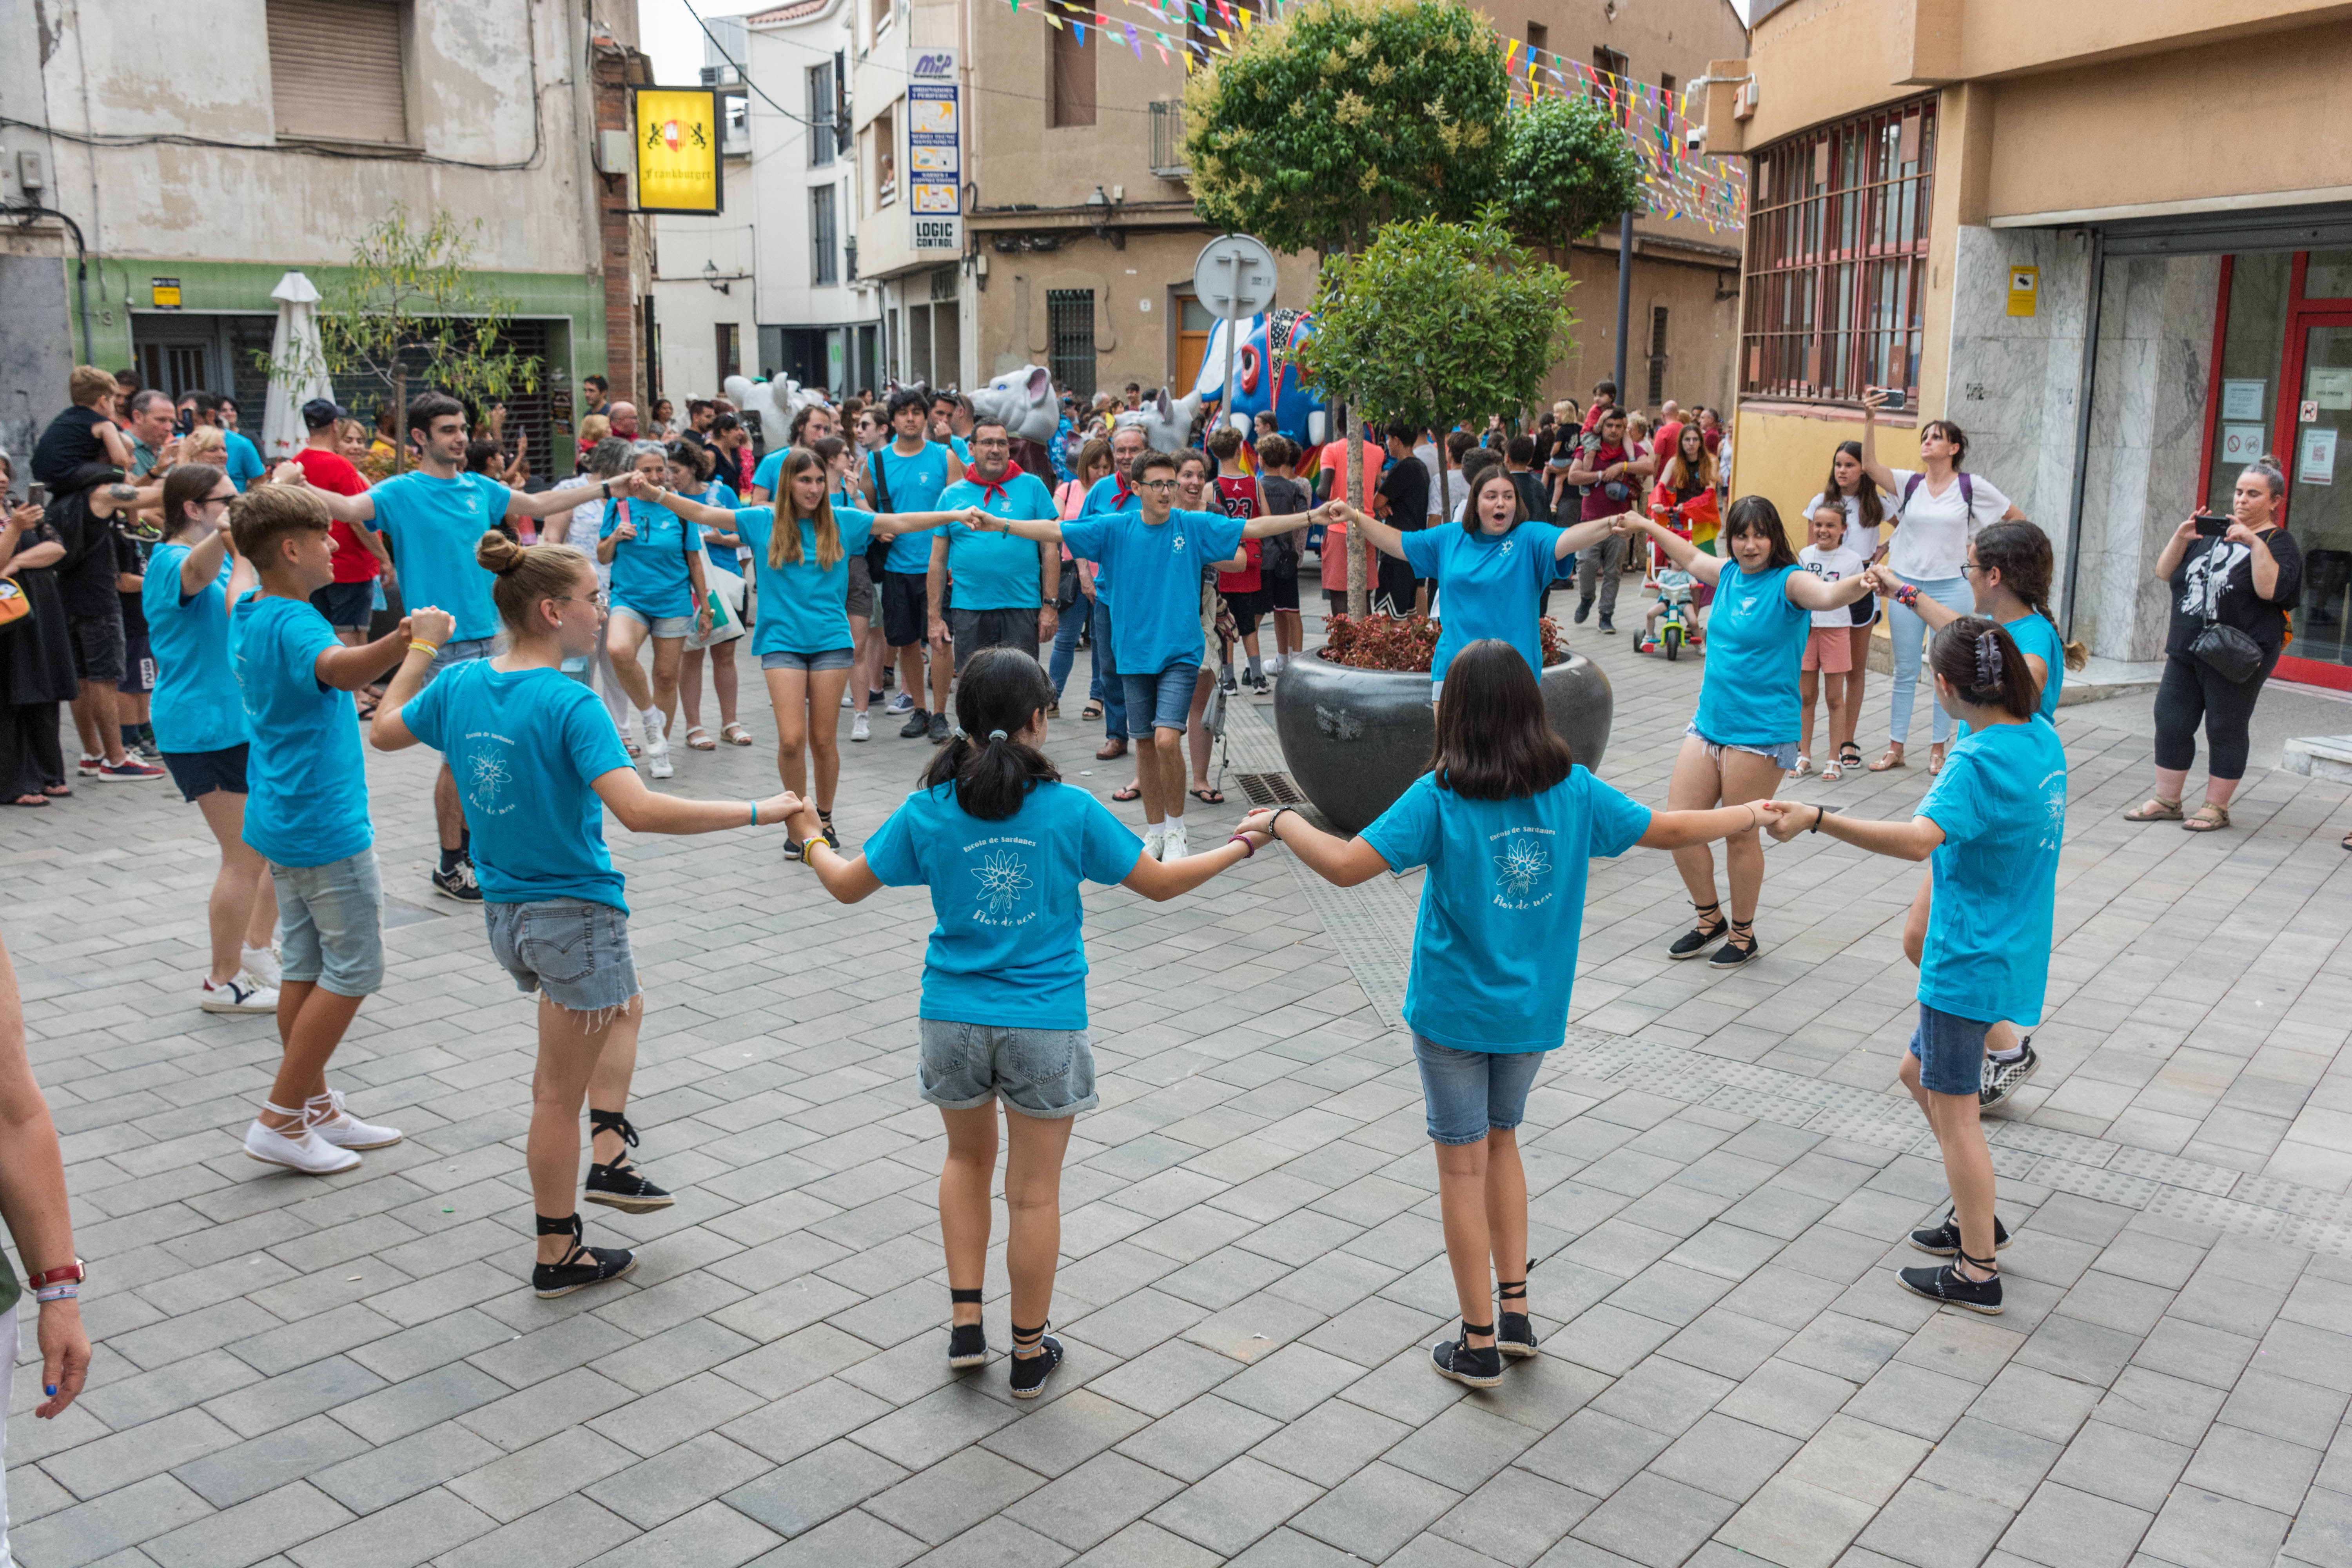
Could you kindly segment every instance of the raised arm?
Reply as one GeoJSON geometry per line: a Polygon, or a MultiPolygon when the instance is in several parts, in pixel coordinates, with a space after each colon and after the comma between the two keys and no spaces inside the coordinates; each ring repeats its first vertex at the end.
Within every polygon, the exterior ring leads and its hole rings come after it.
{"type": "Polygon", "coordinates": [[[269,476],[269,482],[304,487],[321,500],[331,518],[350,525],[372,525],[375,517],[375,505],[373,491],[363,491],[354,496],[348,496],[310,485],[300,465],[289,460],[278,464],[269,476]]]}
{"type": "Polygon", "coordinates": [[[1675,569],[1690,573],[1696,579],[1712,586],[1717,584],[1727,562],[1700,551],[1693,542],[1652,519],[1629,511],[1612,520],[1619,531],[1630,536],[1635,532],[1646,533],[1662,546],[1675,569]]]}
{"type": "MultiPolygon", "coordinates": [[[[1613,531],[1616,519],[1612,517],[1584,521],[1560,531],[1553,550],[1555,560],[1564,560],[1582,550],[1601,542],[1613,531]]],[[[1622,515],[1630,517],[1636,514],[1629,512],[1622,515]]]]}
{"type": "MultiPolygon", "coordinates": [[[[320,653],[314,663],[314,676],[323,686],[345,691],[354,690],[376,679],[412,637],[412,620],[405,616],[383,637],[361,646],[339,646],[320,653]]],[[[412,650],[402,669],[420,657],[412,650]]],[[[423,683],[420,665],[419,686],[423,683]]]]}
{"type": "Polygon", "coordinates": [[[228,552],[231,538],[228,529],[223,528],[217,530],[203,542],[192,547],[183,561],[179,572],[179,591],[183,599],[194,597],[218,575],[220,564],[228,552]]]}
{"type": "Polygon", "coordinates": [[[1698,845],[1768,825],[1770,819],[1763,803],[1752,801],[1736,805],[1705,810],[1654,812],[1649,827],[1636,842],[1642,847],[1670,850],[1698,845]]]}
{"type": "Polygon", "coordinates": [[[1328,527],[1335,520],[1351,530],[1361,529],[1361,538],[1392,557],[1404,560],[1403,531],[1343,500],[1328,502],[1321,510],[1328,527]]]}
{"type": "Polygon", "coordinates": [[[761,800],[719,801],[688,799],[651,791],[633,766],[611,769],[589,783],[623,826],[635,833],[688,835],[737,827],[782,826],[804,805],[795,793],[786,790],[761,800]]]}
{"type": "Polygon", "coordinates": [[[1262,539],[1277,534],[1288,533],[1314,521],[1315,510],[1311,509],[1306,511],[1277,516],[1262,516],[1252,520],[1245,524],[1243,533],[1244,539],[1262,539]]]}
{"type": "Polygon", "coordinates": [[[1875,414],[1885,401],[1883,392],[1873,390],[1865,393],[1862,402],[1864,418],[1861,440],[1861,461],[1867,479],[1890,495],[1896,490],[1891,469],[1878,458],[1875,449],[1875,414]]]}
{"type": "Polygon", "coordinates": [[[1784,595],[1790,604],[1811,611],[1824,611],[1852,605],[1875,590],[1874,579],[1866,573],[1832,582],[1801,569],[1790,573],[1784,581],[1784,595]]]}
{"type": "Polygon", "coordinates": [[[976,530],[996,530],[1034,542],[1061,543],[1063,538],[1060,521],[999,518],[972,507],[960,512],[950,514],[913,514],[916,518],[932,520],[917,521],[910,527],[901,527],[892,531],[913,531],[957,518],[976,530]]]}
{"type": "MultiPolygon", "coordinates": [[[[638,475],[633,473],[623,477],[620,482],[623,493],[634,499],[642,499],[661,506],[691,523],[732,530],[738,521],[732,510],[709,505],[665,487],[648,484],[638,475]]],[[[582,500],[594,499],[584,495],[582,500]]]]}
{"type": "MultiPolygon", "coordinates": [[[[976,529],[984,527],[985,515],[974,507],[956,510],[913,513],[875,513],[871,531],[876,538],[890,538],[945,526],[951,522],[961,521],[976,529]]],[[[1058,525],[1053,540],[1058,544],[1058,525]]]]}
{"type": "Polygon", "coordinates": [[[611,494],[611,480],[595,479],[561,489],[551,489],[535,493],[511,489],[506,516],[539,519],[611,494]]]}

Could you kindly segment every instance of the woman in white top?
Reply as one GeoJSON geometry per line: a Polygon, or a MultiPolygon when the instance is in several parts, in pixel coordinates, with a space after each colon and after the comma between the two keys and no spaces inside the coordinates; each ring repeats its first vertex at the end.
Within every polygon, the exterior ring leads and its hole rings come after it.
{"type": "MultiPolygon", "coordinates": [[[[1965,433],[1948,420],[1927,420],[1919,429],[1920,468],[1915,470],[1888,468],[1877,458],[1874,447],[1875,415],[1885,399],[1875,389],[1864,395],[1861,464],[1870,481],[1896,499],[1885,564],[1908,584],[1958,614],[1970,614],[1974,603],[1965,574],[1969,542],[1979,528],[1995,521],[2025,521],[2024,514],[1986,479],[1960,471],[1968,446],[1965,433]]],[[[1869,767],[1874,773],[1905,765],[1905,749],[1928,626],[1922,618],[1895,600],[1886,601],[1894,659],[1889,741],[1885,754],[1869,767]]],[[[1931,701],[1930,774],[1938,773],[1952,735],[1953,719],[1931,701]]]]}

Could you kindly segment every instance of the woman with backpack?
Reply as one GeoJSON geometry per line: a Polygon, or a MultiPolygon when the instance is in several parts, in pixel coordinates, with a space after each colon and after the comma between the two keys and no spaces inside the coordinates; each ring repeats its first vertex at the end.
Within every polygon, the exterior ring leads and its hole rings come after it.
{"type": "MultiPolygon", "coordinates": [[[[1919,426],[1919,469],[1889,468],[1875,454],[1875,417],[1885,395],[1874,388],[1863,397],[1864,427],[1859,458],[1867,479],[1895,498],[1886,564],[1905,584],[1958,615],[1969,612],[1972,598],[1964,571],[1968,542],[1985,523],[1997,521],[2025,521],[2024,514],[1989,481],[1962,470],[1969,440],[1959,427],[1948,420],[1929,420],[1919,426]]],[[[1885,754],[1868,766],[1873,773],[1902,767],[1928,626],[1901,602],[1890,601],[1887,612],[1894,662],[1889,740],[1885,754]]],[[[1953,718],[1941,707],[1931,703],[1929,774],[1939,773],[1952,736],[1953,718]]]]}
{"type": "Polygon", "coordinates": [[[982,1310],[1000,1121],[1011,1148],[1004,1175],[1013,1397],[1034,1398],[1063,1355],[1061,1344],[1046,1332],[1060,1239],[1060,1170],[1076,1116],[1097,1104],[1088,1025],[1081,884],[1119,884],[1159,902],[1192,889],[1252,855],[1265,838],[1237,832],[1216,848],[1161,863],[1089,791],[1065,784],[1043,752],[1053,689],[1045,671],[1024,651],[993,647],[971,656],[955,686],[957,730],[932,756],[918,788],[866,841],[862,855],[841,856],[812,809],[796,813],[791,830],[808,844],[806,861],[837,901],[856,904],[885,886],[928,888],[936,922],[929,937],[919,1014],[919,1091],[940,1111],[948,1142],[938,1196],[950,1293],[950,1368],[981,1366],[989,1359],[982,1310]]]}

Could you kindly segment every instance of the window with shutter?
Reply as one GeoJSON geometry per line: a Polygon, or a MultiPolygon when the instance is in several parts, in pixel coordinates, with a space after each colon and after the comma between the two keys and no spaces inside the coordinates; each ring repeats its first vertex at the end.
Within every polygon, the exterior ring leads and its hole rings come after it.
{"type": "Polygon", "coordinates": [[[268,28],[277,133],[282,137],[408,143],[404,66],[406,7],[402,0],[268,0],[268,28]]]}

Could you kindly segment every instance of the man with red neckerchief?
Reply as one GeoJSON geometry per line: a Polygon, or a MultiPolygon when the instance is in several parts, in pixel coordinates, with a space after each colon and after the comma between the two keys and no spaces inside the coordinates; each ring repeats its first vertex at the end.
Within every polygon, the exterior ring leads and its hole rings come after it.
{"type": "MultiPolygon", "coordinates": [[[[1057,626],[1055,604],[1061,563],[1058,544],[1040,544],[1006,533],[974,530],[958,521],[937,531],[933,539],[927,579],[928,625],[935,664],[952,642],[953,668],[958,674],[972,654],[987,647],[1015,647],[1034,659],[1057,626]]],[[[1061,512],[1045,483],[1012,463],[1009,429],[999,421],[977,422],[968,441],[973,458],[963,478],[940,492],[941,510],[977,505],[993,517],[1031,521],[1057,521],[1061,512]]]]}

